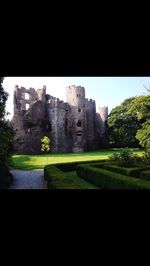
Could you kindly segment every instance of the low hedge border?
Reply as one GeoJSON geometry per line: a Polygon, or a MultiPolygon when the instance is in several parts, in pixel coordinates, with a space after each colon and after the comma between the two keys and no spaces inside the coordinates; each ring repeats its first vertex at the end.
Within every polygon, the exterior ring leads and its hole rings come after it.
{"type": "Polygon", "coordinates": [[[132,177],[127,176],[120,174],[104,169],[99,169],[92,166],[86,165],[80,164],[82,165],[78,165],[76,169],[78,176],[94,184],[100,188],[103,189],[150,189],[150,182],[148,181],[139,179],[132,177]]]}
{"type": "Polygon", "coordinates": [[[148,171],[142,171],[140,174],[140,179],[149,180],[150,182],[150,170],[146,170],[148,171]]]}
{"type": "Polygon", "coordinates": [[[112,164],[108,164],[108,161],[107,163],[99,164],[90,164],[90,166],[93,166],[97,168],[103,168],[107,170],[114,171],[112,172],[118,173],[129,176],[133,177],[140,178],[141,172],[145,170],[150,170],[150,167],[149,166],[141,167],[142,166],[138,167],[138,166],[130,168],[123,167],[112,164]]]}
{"type": "Polygon", "coordinates": [[[68,180],[68,178],[65,174],[64,172],[72,171],[76,170],[77,165],[84,163],[88,164],[94,162],[99,162],[99,160],[95,160],[97,161],[88,161],[84,162],[82,161],[67,163],[55,164],[51,165],[47,165],[44,169],[44,177],[48,189],[81,189],[81,187],[76,184],[72,181],[68,180]]]}
{"type": "Polygon", "coordinates": [[[90,163],[94,164],[92,163],[102,164],[108,161],[106,160],[94,160],[90,161],[78,161],[67,163],[59,163],[54,165],[62,171],[65,172],[75,171],[76,170],[76,166],[82,164],[92,164],[90,163]]]}
{"type": "Polygon", "coordinates": [[[79,189],[80,187],[76,185],[72,182],[66,177],[64,172],[63,172],[55,166],[53,165],[49,165],[44,168],[44,176],[46,183],[48,189],[79,189]]]}

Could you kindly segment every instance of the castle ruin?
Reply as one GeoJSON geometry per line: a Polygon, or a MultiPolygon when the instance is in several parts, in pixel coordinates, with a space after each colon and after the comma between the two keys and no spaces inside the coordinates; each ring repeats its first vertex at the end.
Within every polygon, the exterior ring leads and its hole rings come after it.
{"type": "Polygon", "coordinates": [[[40,153],[41,149],[41,143],[40,139],[45,135],[49,137],[51,141],[51,150],[53,153],[70,152],[80,152],[96,150],[101,148],[101,140],[104,136],[105,132],[105,121],[108,115],[108,107],[100,107],[98,114],[96,111],[96,105],[95,100],[85,98],[85,91],[84,87],[78,86],[70,86],[66,88],[67,102],[62,101],[46,93],[46,85],[41,89],[34,90],[34,88],[26,89],[23,87],[16,86],[14,92],[14,115],[12,121],[13,126],[16,132],[14,147],[17,153],[26,154],[33,154],[40,153]]]}

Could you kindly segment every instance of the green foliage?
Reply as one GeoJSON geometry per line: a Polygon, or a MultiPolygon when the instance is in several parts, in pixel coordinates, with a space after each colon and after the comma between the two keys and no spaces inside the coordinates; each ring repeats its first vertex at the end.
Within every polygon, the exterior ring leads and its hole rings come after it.
{"type": "MultiPolygon", "coordinates": [[[[77,166],[77,165],[85,163],[84,164],[94,163],[95,162],[99,162],[99,160],[93,160],[91,161],[80,161],[68,163],[65,163],[57,164],[57,168],[58,168],[62,171],[64,172],[75,171],[77,166]]],[[[107,160],[101,160],[101,162],[105,162],[107,160]]]]}
{"type": "Polygon", "coordinates": [[[14,134],[14,132],[12,128],[9,124],[5,119],[5,107],[8,96],[8,95],[4,90],[2,85],[3,79],[4,78],[0,77],[0,187],[2,188],[9,184],[11,182],[12,178],[12,177],[9,172],[8,164],[7,163],[12,150],[12,146],[14,134]]]}
{"type": "Polygon", "coordinates": [[[46,136],[44,136],[41,140],[41,144],[42,142],[41,147],[41,151],[48,153],[50,150],[50,139],[46,136]]]}
{"type": "Polygon", "coordinates": [[[98,169],[94,167],[85,165],[79,165],[77,168],[77,174],[82,178],[83,178],[89,182],[90,182],[98,186],[99,188],[104,189],[150,189],[150,182],[132,177],[127,176],[103,169],[98,169]]]}
{"type": "Polygon", "coordinates": [[[66,172],[65,175],[69,178],[67,179],[73,180],[74,183],[80,186],[81,189],[100,189],[95,185],[90,183],[83,179],[79,177],[78,176],[76,172],[77,171],[72,171],[70,172],[66,172]]]}
{"type": "Polygon", "coordinates": [[[2,85],[3,81],[4,78],[2,77],[0,77],[0,121],[4,119],[5,113],[5,107],[8,96],[8,95],[4,90],[2,85]]]}
{"type": "MultiPolygon", "coordinates": [[[[90,184],[86,182],[84,182],[77,176],[74,177],[74,180],[71,176],[69,177],[67,173],[71,171],[76,171],[77,166],[83,163],[83,161],[80,162],[62,163],[63,164],[47,165],[44,169],[44,177],[47,183],[47,187],[50,189],[73,189],[84,189],[95,188],[97,187],[92,184],[90,184]]],[[[84,163],[89,164],[87,163],[91,163],[94,161],[87,162],[87,161],[84,163]]]]}
{"type": "Polygon", "coordinates": [[[7,122],[3,121],[0,121],[0,162],[3,163],[7,161],[12,151],[13,138],[15,134],[13,128],[9,126],[7,122]]]}
{"type": "Polygon", "coordinates": [[[138,166],[140,165],[141,167],[145,165],[149,166],[150,164],[150,149],[145,149],[142,154],[143,155],[139,156],[136,154],[131,150],[127,148],[123,149],[118,153],[115,153],[110,156],[109,158],[110,162],[114,162],[118,165],[126,167],[130,167],[138,165],[138,166]]]}
{"type": "Polygon", "coordinates": [[[116,153],[109,157],[109,160],[113,162],[117,162],[116,163],[121,166],[129,167],[136,163],[138,159],[138,156],[133,153],[134,152],[127,148],[124,149],[123,149],[119,152],[121,153],[116,154],[116,153]]]}
{"type": "Polygon", "coordinates": [[[145,95],[147,96],[139,96],[134,98],[131,105],[129,106],[128,113],[129,115],[133,115],[136,116],[139,121],[142,120],[142,123],[145,119],[149,119],[150,117],[150,95],[145,95]]]}
{"type": "Polygon", "coordinates": [[[140,174],[140,179],[142,179],[150,181],[150,170],[145,170],[147,171],[142,171],[140,174]]]}
{"type": "Polygon", "coordinates": [[[142,171],[147,170],[145,169],[150,169],[150,167],[142,166],[140,167],[134,166],[131,168],[123,167],[116,165],[104,164],[104,166],[102,168],[118,173],[129,176],[139,178],[142,171]]]}
{"type": "Polygon", "coordinates": [[[107,122],[107,130],[109,137],[109,142],[112,147],[138,147],[138,142],[136,138],[135,137],[137,131],[141,126],[141,125],[136,116],[132,113],[129,114],[128,111],[132,105],[133,101],[134,101],[135,97],[127,99],[119,106],[118,106],[112,110],[108,117],[107,122]]]}
{"type": "Polygon", "coordinates": [[[62,171],[55,166],[53,165],[49,165],[44,168],[44,177],[47,183],[47,184],[48,189],[79,189],[80,187],[79,185],[75,184],[75,182],[74,181],[69,179],[62,171]]]}
{"type": "Polygon", "coordinates": [[[128,169],[130,168],[123,167],[116,165],[107,164],[102,167],[100,168],[104,168],[104,169],[112,171],[118,173],[125,175],[129,175],[126,173],[128,173],[128,169]]]}
{"type": "Polygon", "coordinates": [[[139,141],[140,145],[144,148],[150,148],[150,120],[147,121],[142,124],[142,128],[139,130],[138,131],[136,135],[136,137],[139,141]]]}
{"type": "Polygon", "coordinates": [[[140,127],[136,134],[136,138],[139,142],[140,145],[144,148],[150,148],[150,110],[150,95],[145,95],[147,96],[141,96],[137,97],[133,100],[132,104],[129,109],[128,112],[129,115],[134,114],[135,116],[141,124],[141,129],[140,127]]]}
{"type": "Polygon", "coordinates": [[[109,137],[110,143],[112,146],[121,147],[133,147],[138,146],[138,142],[143,148],[150,148],[150,95],[145,95],[147,96],[140,96],[131,98],[126,100],[119,106],[113,109],[108,118],[107,124],[108,128],[109,137]]]}
{"type": "Polygon", "coordinates": [[[145,149],[143,155],[142,160],[143,158],[143,163],[147,164],[145,165],[150,165],[150,149],[145,149]]]}

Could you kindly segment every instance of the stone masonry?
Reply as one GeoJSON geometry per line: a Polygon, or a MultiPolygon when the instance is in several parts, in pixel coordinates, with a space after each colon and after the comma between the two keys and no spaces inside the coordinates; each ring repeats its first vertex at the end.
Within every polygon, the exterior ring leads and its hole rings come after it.
{"type": "Polygon", "coordinates": [[[79,152],[96,150],[100,148],[101,138],[103,138],[105,131],[105,121],[108,115],[108,107],[102,107],[99,109],[99,113],[96,113],[96,104],[94,100],[85,98],[85,91],[84,87],[72,85],[66,88],[67,102],[64,102],[46,93],[46,85],[41,89],[36,90],[32,88],[28,89],[28,90],[22,87],[15,86],[14,95],[14,115],[12,121],[13,126],[16,132],[14,147],[17,153],[26,154],[35,154],[40,153],[41,147],[41,143],[40,139],[45,135],[49,137],[51,141],[51,150],[53,153],[70,152],[79,152]]]}

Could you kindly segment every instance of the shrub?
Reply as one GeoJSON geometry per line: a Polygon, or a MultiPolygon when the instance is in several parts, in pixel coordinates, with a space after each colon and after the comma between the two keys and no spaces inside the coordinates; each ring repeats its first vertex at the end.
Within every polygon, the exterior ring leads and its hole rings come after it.
{"type": "Polygon", "coordinates": [[[79,165],[76,170],[78,175],[82,178],[94,184],[103,189],[150,189],[150,182],[144,180],[136,179],[136,178],[123,175],[116,173],[103,169],[98,169],[94,167],[85,165],[79,165]]]}
{"type": "Polygon", "coordinates": [[[119,165],[121,166],[130,167],[134,165],[134,164],[139,162],[140,160],[141,162],[141,158],[133,153],[133,151],[127,148],[120,150],[120,153],[117,154],[115,153],[111,156],[109,158],[110,161],[115,162],[119,165]]]}
{"type": "Polygon", "coordinates": [[[7,188],[12,182],[13,178],[11,174],[9,173],[9,169],[6,163],[1,163],[0,161],[0,188],[7,188]]]}

